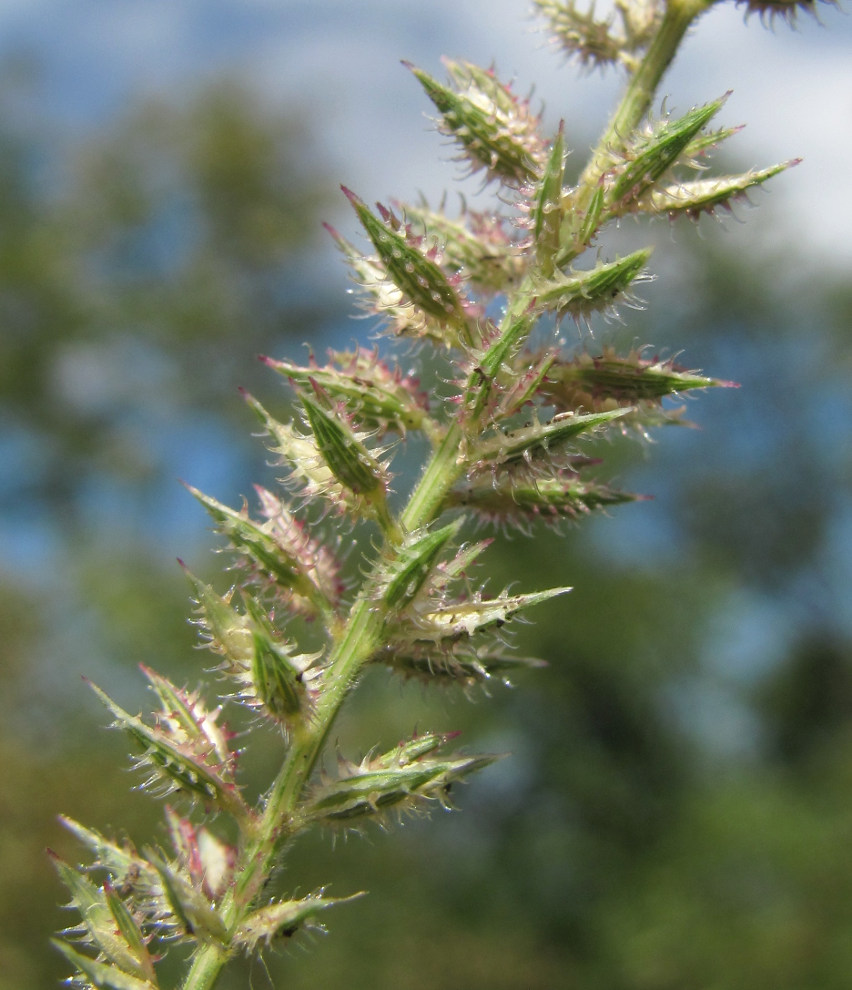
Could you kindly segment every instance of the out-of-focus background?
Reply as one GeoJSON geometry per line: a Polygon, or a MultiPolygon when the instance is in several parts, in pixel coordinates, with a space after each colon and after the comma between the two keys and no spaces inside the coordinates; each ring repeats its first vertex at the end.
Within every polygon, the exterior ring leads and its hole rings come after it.
{"type": "MultiPolygon", "coordinates": [[[[550,665],[477,703],[368,677],[339,731],[354,755],[419,728],[461,729],[468,748],[513,754],[457,794],[461,811],[335,844],[319,835],[293,849],[283,882],[304,893],[326,883],[333,896],[368,888],[369,898],[331,912],[329,937],[267,952],[264,965],[235,965],[222,989],[275,986],[426,990],[552,988],[587,990],[846,989],[852,965],[852,677],[850,429],[852,206],[846,178],[852,153],[852,21],[834,8],[771,32],[726,3],[702,21],[664,88],[678,111],[734,89],[721,115],[725,124],[749,123],[723,154],[736,170],[805,155],[805,161],[719,223],[623,231],[657,244],[647,310],[594,329],[599,342],[638,343],[742,386],[690,400],[687,414],[701,429],[671,429],[613,451],[621,486],[655,496],[555,538],[547,531],[488,553],[492,588],[572,583],[573,594],[539,609],[517,645],[550,665]]],[[[366,199],[438,199],[459,171],[424,117],[427,102],[399,58],[441,75],[440,54],[492,64],[543,103],[549,123],[563,117],[578,167],[618,89],[615,77],[576,73],[533,32],[523,0],[435,0],[427,4],[277,0],[3,1],[0,12],[0,990],[48,989],[67,972],[46,939],[70,920],[43,848],[79,855],[56,821],[58,811],[145,842],[160,841],[157,805],[131,788],[124,745],[80,679],[89,675],[135,712],[147,704],[137,665],[143,661],[193,686],[207,662],[186,619],[189,592],[174,557],[212,580],[219,570],[206,520],[179,477],[230,503],[272,477],[237,386],[285,409],[286,394],[254,358],[368,341],[370,322],[352,320],[345,272],[320,229],[323,218],[358,237],[337,187],[342,180],[366,199]]],[[[256,774],[280,744],[270,737],[256,774]]]]}

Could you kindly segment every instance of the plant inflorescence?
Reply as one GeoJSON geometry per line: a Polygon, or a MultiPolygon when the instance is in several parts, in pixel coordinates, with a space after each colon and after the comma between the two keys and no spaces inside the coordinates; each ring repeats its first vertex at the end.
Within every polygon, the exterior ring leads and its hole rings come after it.
{"type": "MultiPolygon", "coordinates": [[[[392,347],[354,348],[303,364],[265,359],[293,390],[298,410],[291,422],[278,421],[254,396],[244,395],[285,475],[280,490],[257,489],[256,508],[233,509],[192,488],[230,548],[237,584],[224,594],[188,573],[202,639],[213,655],[212,701],[145,667],[157,707],[150,719],[131,714],[93,687],[130,742],[146,787],[169,800],[164,813],[169,845],[140,848],[65,819],[91,856],[79,870],[55,858],[81,920],[56,943],[73,968],[75,987],[152,990],[160,987],[157,963],[173,942],[192,946],[181,990],[210,989],[229,960],[316,925],[341,899],[323,893],[270,899],[266,888],[295,836],[321,826],[359,827],[365,821],[448,800],[450,786],[492,763],[495,757],[457,752],[452,732],[416,732],[385,753],[373,750],[363,759],[326,760],[332,726],[358,679],[369,666],[465,688],[537,662],[514,656],[501,632],[515,616],[569,589],[494,590],[475,577],[491,539],[470,538],[463,527],[472,518],[501,531],[572,520],[634,498],[604,482],[584,443],[610,431],[647,430],[677,420],[681,411],[668,400],[687,391],[727,384],[646,353],[594,342],[568,348],[551,328],[567,317],[581,324],[635,301],[635,286],[647,277],[650,250],[603,258],[597,251],[601,231],[629,215],[692,219],[721,210],[792,163],[726,176],[708,170],[711,151],[737,131],[719,123],[724,96],[677,116],[653,112],[660,82],[688,29],[713,0],[616,0],[607,16],[558,0],[534,3],[556,45],[582,66],[616,66],[627,76],[624,93],[577,179],[569,180],[564,129],[546,135],[536,109],[493,72],[463,61],[446,61],[446,82],[408,65],[435,109],[438,129],[455,143],[470,171],[497,187],[496,208],[481,213],[464,207],[455,215],[423,204],[372,208],[343,188],[366,237],[366,252],[328,228],[349,266],[364,310],[378,317],[388,339],[418,353],[441,384],[429,393],[389,355],[392,347]],[[242,706],[277,729],[283,742],[280,768],[257,801],[242,789],[235,742],[222,715],[228,706],[242,706]],[[425,461],[406,498],[393,468],[400,438],[424,437],[425,461]],[[344,580],[340,533],[365,532],[356,542],[358,581],[344,580]]],[[[748,11],[789,19],[814,5],[806,0],[747,0],[748,11]]]]}

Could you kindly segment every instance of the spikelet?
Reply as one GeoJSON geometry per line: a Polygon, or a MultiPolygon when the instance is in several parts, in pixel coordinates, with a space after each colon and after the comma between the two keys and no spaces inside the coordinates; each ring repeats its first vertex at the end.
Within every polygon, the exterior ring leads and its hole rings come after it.
{"type": "Polygon", "coordinates": [[[484,169],[487,180],[497,180],[511,186],[518,187],[537,178],[546,158],[546,145],[539,132],[539,117],[531,112],[529,101],[517,97],[508,86],[500,82],[493,71],[483,69],[468,62],[443,59],[450,78],[450,85],[443,85],[423,71],[406,62],[441,115],[439,129],[459,145],[464,159],[473,173],[484,169]]]}
{"type": "Polygon", "coordinates": [[[736,387],[736,383],[707,377],[679,366],[672,359],[646,358],[639,349],[620,356],[611,346],[604,346],[599,354],[583,352],[568,360],[553,360],[540,389],[541,396],[558,409],[598,412],[621,410],[625,413],[620,425],[647,427],[681,422],[681,409],[664,406],[662,400],[693,390],[718,387],[736,387]]]}
{"type": "Polygon", "coordinates": [[[404,435],[410,430],[430,430],[428,397],[420,388],[418,380],[381,360],[376,352],[361,347],[351,351],[329,351],[329,363],[319,366],[312,355],[308,366],[300,366],[291,362],[263,358],[264,363],[303,390],[314,381],[331,400],[343,403],[345,407],[356,419],[361,429],[382,436],[391,431],[404,435]]]}
{"type": "Polygon", "coordinates": [[[299,654],[274,627],[270,617],[255,599],[245,596],[245,611],[241,612],[231,604],[232,592],[226,597],[220,596],[208,585],[198,580],[187,570],[199,608],[199,624],[209,649],[224,659],[219,669],[235,681],[238,691],[236,696],[248,706],[289,730],[298,731],[306,728],[311,718],[316,692],[311,683],[321,671],[315,666],[321,654],[299,654]]]}
{"type": "Polygon", "coordinates": [[[359,763],[339,763],[337,778],[324,780],[314,791],[303,810],[306,819],[325,825],[341,825],[348,828],[357,827],[366,819],[379,817],[383,820],[389,810],[399,815],[422,808],[427,802],[437,802],[444,806],[449,805],[449,792],[452,785],[494,762],[499,757],[492,755],[443,757],[434,755],[454,734],[425,733],[377,757],[369,757],[359,763]]]}
{"type": "Polygon", "coordinates": [[[319,614],[333,614],[339,603],[342,587],[339,576],[340,564],[331,549],[310,536],[305,525],[290,512],[284,501],[259,485],[256,489],[265,521],[261,523],[251,519],[245,506],[238,512],[188,485],[189,490],[207,510],[243,566],[246,584],[267,592],[290,610],[313,617],[319,614]]]}

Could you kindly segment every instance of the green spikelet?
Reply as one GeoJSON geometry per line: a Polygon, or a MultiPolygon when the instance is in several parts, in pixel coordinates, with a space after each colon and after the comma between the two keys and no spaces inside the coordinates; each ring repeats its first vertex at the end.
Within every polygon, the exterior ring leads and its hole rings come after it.
{"type": "Polygon", "coordinates": [[[333,906],[351,901],[364,896],[362,892],[339,898],[331,898],[316,894],[297,900],[275,901],[256,911],[247,918],[236,932],[233,940],[236,947],[250,953],[257,949],[259,943],[270,944],[276,939],[293,937],[299,930],[306,928],[324,932],[324,927],[315,920],[318,915],[333,906]]]}
{"type": "Polygon", "coordinates": [[[554,262],[560,247],[560,236],[563,219],[562,206],[565,160],[563,125],[561,123],[541,178],[534,188],[530,213],[530,232],[535,251],[536,258],[543,276],[549,279],[554,273],[554,262]]]}
{"type": "Polygon", "coordinates": [[[186,486],[191,494],[205,507],[221,533],[246,565],[248,579],[264,590],[270,589],[290,607],[311,617],[321,614],[332,615],[338,604],[340,591],[338,563],[333,553],[324,545],[309,536],[304,525],[291,514],[282,500],[260,486],[256,488],[266,520],[262,522],[253,521],[245,507],[237,511],[190,486],[186,486]]]}
{"type": "Polygon", "coordinates": [[[454,346],[469,344],[473,338],[462,298],[437,263],[408,240],[405,235],[377,218],[350,189],[342,188],[376,250],[383,269],[405,299],[435,321],[446,333],[445,343],[454,346]]]}
{"type": "Polygon", "coordinates": [[[382,594],[383,603],[390,613],[404,609],[415,599],[435,569],[439,557],[446,545],[456,536],[462,521],[458,520],[438,530],[410,538],[399,550],[396,559],[391,566],[384,583],[382,594]]]}
{"type": "Polygon", "coordinates": [[[553,313],[559,318],[570,316],[578,320],[585,319],[595,312],[612,312],[619,300],[631,298],[627,294],[632,285],[643,277],[644,270],[651,253],[650,249],[643,249],[611,262],[601,262],[587,272],[555,273],[550,279],[543,280],[536,285],[536,296],[533,309],[537,313],[553,313]]]}
{"type": "MultiPolygon", "coordinates": [[[[178,701],[179,707],[174,711],[164,707],[160,724],[150,727],[139,716],[132,716],[114,702],[97,685],[91,684],[92,689],[115,718],[115,725],[128,735],[137,750],[137,766],[148,773],[144,786],[157,789],[164,793],[180,792],[204,804],[216,806],[246,822],[252,815],[242,800],[233,778],[233,755],[223,749],[222,732],[216,724],[216,713],[209,714],[196,699],[170,686],[169,691],[178,701]]],[[[158,678],[150,671],[146,671],[150,678],[158,678]]]]}
{"type": "Polygon", "coordinates": [[[625,210],[634,208],[644,193],[648,190],[674,165],[700,132],[720,110],[725,101],[724,97],[704,106],[695,108],[680,118],[673,120],[666,119],[655,125],[650,125],[645,133],[636,136],[628,143],[619,160],[615,161],[609,171],[606,181],[606,201],[609,211],[615,215],[625,210]]]}
{"type": "Polygon", "coordinates": [[[528,101],[520,100],[490,72],[468,62],[445,59],[452,86],[445,86],[420,69],[405,63],[418,80],[441,115],[441,131],[457,141],[473,171],[484,169],[488,177],[516,186],[536,180],[546,156],[545,146],[538,132],[538,118],[531,113],[528,101]]]}

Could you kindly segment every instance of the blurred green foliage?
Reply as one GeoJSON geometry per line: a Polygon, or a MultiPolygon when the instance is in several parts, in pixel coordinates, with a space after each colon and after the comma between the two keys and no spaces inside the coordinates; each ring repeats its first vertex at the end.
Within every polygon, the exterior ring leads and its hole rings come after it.
{"type": "MultiPolygon", "coordinates": [[[[603,331],[685,350],[684,363],[744,383],[740,392],[715,392],[687,409],[704,431],[667,430],[650,450],[631,439],[621,450],[623,486],[656,496],[556,538],[551,530],[501,543],[486,555],[491,588],[575,584],[570,598],[543,606],[517,636],[519,650],[548,659],[549,666],[475,704],[371,673],[338,728],[340,749],[352,755],[420,729],[460,729],[476,748],[513,754],[458,793],[462,811],[363,839],[313,835],[293,848],[280,883],[304,893],[334,878],[331,895],[367,888],[371,896],[335,913],[330,937],[304,951],[284,945],[224,975],[223,990],[255,986],[515,990],[520,987],[640,990],[845,988],[851,967],[852,689],[849,609],[843,598],[850,538],[848,376],[852,294],[842,279],[816,278],[804,260],[743,251],[711,229],[704,241],[682,233],[670,294],[655,286],[650,310],[626,328],[603,331]]],[[[73,861],[78,852],[54,820],[59,811],[97,826],[125,827],[139,843],[155,839],[156,808],[130,788],[123,745],[78,679],[95,675],[131,710],[145,703],[134,665],[146,661],[194,686],[205,663],[185,622],[188,590],[163,545],[162,527],[199,541],[187,524],[176,472],[211,476],[231,501],[255,480],[264,456],[232,388],[238,382],[278,397],[268,373],[253,381],[255,352],[290,353],[347,317],[329,303],[325,263],[312,241],[330,179],[318,171],[306,122],[274,111],[235,83],[217,83],[178,104],[142,104],[84,140],[63,141],[46,126],[0,124],[0,415],[8,457],[0,491],[7,534],[16,550],[0,573],[0,751],[0,990],[50,987],[65,971],[45,943],[64,918],[52,905],[63,896],[42,851],[48,844],[73,861]]]]}

